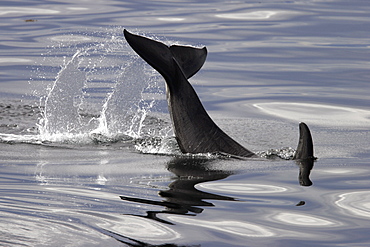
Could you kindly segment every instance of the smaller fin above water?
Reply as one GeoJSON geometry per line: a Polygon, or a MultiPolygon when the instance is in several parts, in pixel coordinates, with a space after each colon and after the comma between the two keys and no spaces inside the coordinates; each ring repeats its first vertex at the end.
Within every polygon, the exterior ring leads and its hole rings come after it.
{"type": "Polygon", "coordinates": [[[315,159],[314,154],[312,137],[310,131],[308,127],[305,123],[301,122],[299,125],[299,131],[300,133],[299,140],[296,152],[293,158],[294,160],[311,159],[315,159]]]}
{"type": "Polygon", "coordinates": [[[312,137],[310,131],[308,127],[305,123],[301,122],[299,125],[299,131],[300,133],[298,145],[296,152],[293,158],[296,162],[299,167],[299,182],[301,186],[310,186],[313,184],[310,178],[310,174],[312,169],[314,165],[315,157],[314,158],[313,142],[312,137]]]}

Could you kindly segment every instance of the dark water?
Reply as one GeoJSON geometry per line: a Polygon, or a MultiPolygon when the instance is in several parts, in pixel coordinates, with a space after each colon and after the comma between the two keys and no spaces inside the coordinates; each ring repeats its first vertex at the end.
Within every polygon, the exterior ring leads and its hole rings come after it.
{"type": "Polygon", "coordinates": [[[369,87],[370,5],[365,1],[274,1],[260,2],[228,1],[150,1],[95,1],[90,3],[67,1],[21,2],[0,2],[1,38],[0,45],[0,143],[0,246],[162,246],[169,244],[176,246],[369,246],[368,230],[370,225],[369,145],[370,133],[369,87]],[[181,155],[174,140],[164,94],[164,80],[131,51],[122,35],[123,27],[170,44],[175,43],[207,47],[209,53],[206,64],[191,81],[209,113],[221,128],[249,149],[259,153],[261,159],[241,160],[207,154],[194,156],[181,155]],[[316,161],[309,175],[312,186],[300,186],[299,173],[310,171],[307,167],[290,160],[298,141],[298,124],[301,120],[309,124],[314,140],[316,161]]]}

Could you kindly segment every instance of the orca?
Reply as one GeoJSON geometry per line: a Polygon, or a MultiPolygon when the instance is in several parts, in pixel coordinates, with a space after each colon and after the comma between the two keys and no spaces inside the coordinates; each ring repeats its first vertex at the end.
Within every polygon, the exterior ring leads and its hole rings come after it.
{"type": "MultiPolygon", "coordinates": [[[[179,147],[182,153],[196,154],[201,153],[216,153],[239,157],[259,157],[254,153],[247,149],[234,140],[218,127],[208,114],[202,104],[194,89],[189,82],[188,79],[198,72],[205,62],[207,55],[207,51],[206,47],[200,48],[176,45],[168,46],[160,42],[139,35],[133,34],[124,29],[124,36],[131,48],[143,59],[163,76],[166,82],[166,93],[168,105],[176,139],[179,147]]],[[[310,132],[306,124],[300,122],[300,137],[298,147],[294,159],[300,160],[313,157],[313,144],[310,132]]]]}

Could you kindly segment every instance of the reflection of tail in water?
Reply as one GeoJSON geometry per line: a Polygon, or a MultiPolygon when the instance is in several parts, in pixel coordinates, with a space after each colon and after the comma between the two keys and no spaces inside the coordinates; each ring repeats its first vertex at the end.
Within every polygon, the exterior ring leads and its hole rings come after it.
{"type": "Polygon", "coordinates": [[[230,197],[213,194],[197,190],[194,186],[199,183],[223,179],[232,174],[228,172],[220,170],[212,170],[209,166],[212,161],[211,159],[195,157],[174,157],[168,164],[168,170],[175,174],[177,176],[175,180],[168,185],[169,189],[158,193],[162,197],[166,199],[162,201],[157,201],[121,196],[121,199],[127,201],[143,203],[153,205],[157,205],[165,207],[165,209],[160,211],[147,211],[147,216],[140,216],[142,217],[149,218],[164,223],[173,224],[157,217],[158,212],[159,213],[190,215],[189,212],[197,214],[202,212],[204,210],[197,206],[214,206],[212,203],[204,201],[205,199],[214,200],[223,200],[232,201],[236,199],[230,197]]]}
{"type": "Polygon", "coordinates": [[[316,160],[316,157],[314,157],[313,142],[312,137],[310,131],[308,127],[305,123],[300,123],[299,127],[300,131],[300,134],[299,141],[296,153],[293,159],[295,159],[297,164],[298,165],[300,169],[299,174],[299,181],[300,185],[305,186],[310,186],[313,184],[309,177],[312,169],[314,165],[314,161],[316,160]]]}
{"type": "Polygon", "coordinates": [[[160,192],[161,196],[172,202],[187,206],[187,207],[194,206],[213,206],[213,204],[208,202],[203,201],[204,199],[215,200],[222,200],[231,201],[235,200],[234,198],[225,196],[218,195],[197,190],[194,186],[199,183],[224,179],[225,178],[232,174],[231,172],[213,169],[209,166],[212,160],[205,158],[195,158],[177,157],[168,162],[167,169],[176,175],[178,178],[169,185],[169,190],[160,192]]]}

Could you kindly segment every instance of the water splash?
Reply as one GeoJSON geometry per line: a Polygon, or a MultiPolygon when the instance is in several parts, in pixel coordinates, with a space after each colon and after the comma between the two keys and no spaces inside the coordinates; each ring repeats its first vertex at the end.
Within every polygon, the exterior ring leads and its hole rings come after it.
{"type": "MultiPolygon", "coordinates": [[[[63,54],[64,61],[47,95],[41,98],[40,102],[42,117],[38,124],[40,139],[45,142],[82,143],[98,143],[124,141],[136,139],[159,134],[159,138],[166,138],[171,132],[170,124],[165,122],[167,126],[155,126],[151,125],[153,117],[148,121],[148,115],[154,108],[158,107],[158,102],[164,101],[164,84],[153,70],[141,60],[134,56],[123,37],[119,38],[118,31],[121,35],[121,29],[117,30],[111,30],[104,35],[102,33],[86,34],[88,43],[69,45],[59,44],[50,49],[55,52],[57,57],[63,54]],[[70,56],[64,54],[69,52],[74,49],[74,54],[70,56]],[[148,124],[152,128],[145,128],[148,124]]],[[[59,42],[64,38],[58,38],[59,42]]],[[[52,57],[49,51],[48,57],[52,57]]]]}
{"type": "Polygon", "coordinates": [[[81,56],[85,52],[77,51],[73,56],[62,68],[58,74],[54,83],[45,101],[45,107],[43,113],[43,117],[40,121],[39,129],[41,137],[46,138],[54,135],[67,134],[74,134],[81,133],[82,131],[81,117],[79,111],[82,101],[83,94],[82,89],[86,82],[86,74],[78,69],[81,62],[81,56]]]}
{"type": "Polygon", "coordinates": [[[156,85],[156,81],[146,73],[138,60],[133,60],[123,69],[119,76],[118,80],[113,89],[113,92],[109,94],[103,106],[99,120],[99,127],[93,131],[105,134],[125,134],[132,137],[137,138],[142,135],[143,123],[149,112],[153,107],[155,103],[155,99],[145,99],[144,91],[153,84],[156,85]]]}

